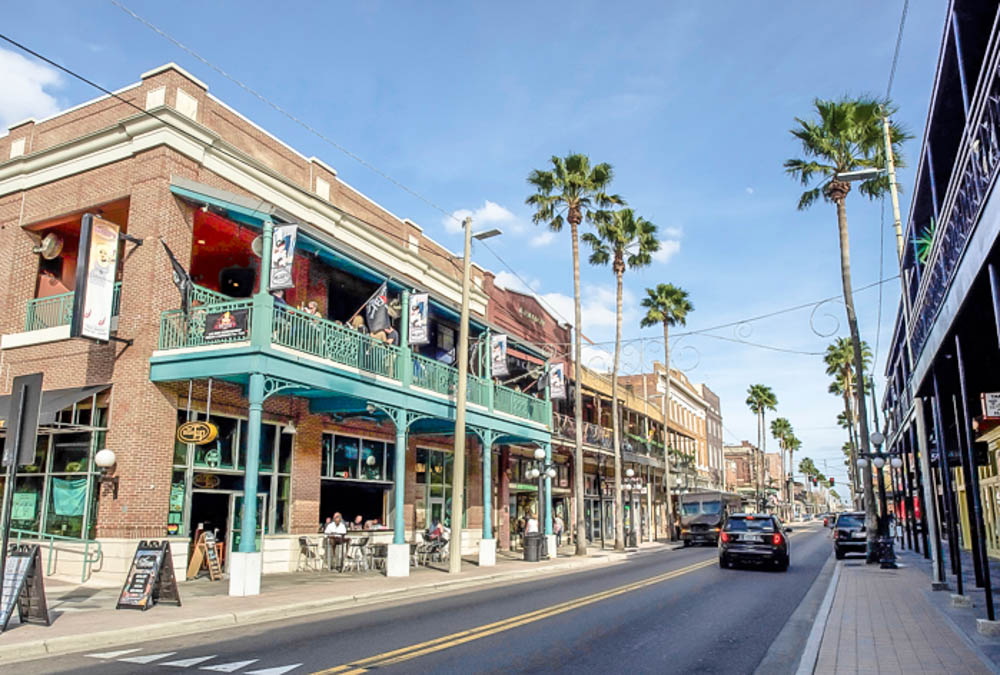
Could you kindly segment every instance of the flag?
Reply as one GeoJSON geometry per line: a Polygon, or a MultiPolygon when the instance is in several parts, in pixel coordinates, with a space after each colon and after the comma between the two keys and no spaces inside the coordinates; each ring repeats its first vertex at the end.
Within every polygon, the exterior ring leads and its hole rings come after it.
{"type": "Polygon", "coordinates": [[[387,283],[383,282],[376,292],[369,299],[365,306],[365,319],[369,332],[373,333],[384,330],[391,325],[388,309],[387,283]]]}
{"type": "Polygon", "coordinates": [[[505,376],[509,374],[507,363],[507,354],[508,336],[504,334],[497,334],[492,336],[491,341],[491,372],[493,376],[505,376]]]}
{"type": "Polygon", "coordinates": [[[173,282],[178,289],[181,295],[181,307],[184,314],[187,315],[189,311],[189,301],[190,293],[193,283],[188,272],[181,265],[165,242],[161,238],[161,242],[171,262],[173,282]]]}

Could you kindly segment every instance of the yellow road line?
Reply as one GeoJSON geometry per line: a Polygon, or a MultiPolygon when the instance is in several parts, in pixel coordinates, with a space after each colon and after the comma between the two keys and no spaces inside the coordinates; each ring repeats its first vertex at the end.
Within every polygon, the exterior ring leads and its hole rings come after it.
{"type": "Polygon", "coordinates": [[[413,659],[437,651],[455,646],[573,610],[612,597],[636,590],[681,576],[716,563],[714,558],[646,579],[516,616],[413,645],[380,654],[317,672],[313,675],[325,675],[339,673],[345,675],[352,675],[365,672],[370,667],[385,666],[413,659]]]}

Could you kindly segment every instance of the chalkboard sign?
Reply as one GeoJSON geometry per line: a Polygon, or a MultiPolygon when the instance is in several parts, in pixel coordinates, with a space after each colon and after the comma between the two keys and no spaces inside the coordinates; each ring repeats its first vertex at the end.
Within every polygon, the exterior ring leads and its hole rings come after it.
{"type": "Polygon", "coordinates": [[[137,548],[117,604],[115,609],[138,609],[145,610],[160,602],[172,602],[181,605],[168,541],[159,542],[142,540],[137,548]]]}
{"type": "Polygon", "coordinates": [[[210,577],[213,581],[221,579],[222,575],[221,564],[218,555],[217,543],[213,532],[205,532],[204,539],[205,553],[205,557],[209,571],[210,577]]]}
{"type": "Polygon", "coordinates": [[[50,624],[44,590],[40,551],[38,545],[26,545],[18,547],[12,547],[11,552],[7,559],[0,597],[0,632],[6,629],[16,605],[19,619],[23,623],[28,622],[50,624]]]}

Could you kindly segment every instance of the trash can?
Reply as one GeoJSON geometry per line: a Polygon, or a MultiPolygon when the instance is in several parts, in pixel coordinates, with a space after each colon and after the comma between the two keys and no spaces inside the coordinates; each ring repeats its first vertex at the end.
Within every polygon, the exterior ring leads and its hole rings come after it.
{"type": "Polygon", "coordinates": [[[524,551],[524,560],[528,562],[538,562],[540,558],[541,550],[543,543],[542,536],[538,533],[529,533],[524,535],[523,541],[524,551]]]}
{"type": "Polygon", "coordinates": [[[628,533],[628,546],[633,548],[637,547],[637,532],[633,530],[628,533]]]}

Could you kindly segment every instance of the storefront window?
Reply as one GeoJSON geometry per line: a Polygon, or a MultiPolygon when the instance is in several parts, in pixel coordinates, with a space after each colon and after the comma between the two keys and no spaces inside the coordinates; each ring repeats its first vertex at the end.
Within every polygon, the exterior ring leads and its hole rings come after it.
{"type": "Polygon", "coordinates": [[[359,439],[347,437],[337,436],[334,445],[333,477],[342,478],[358,478],[359,443],[359,439]]]}
{"type": "Polygon", "coordinates": [[[91,433],[75,433],[73,434],[61,434],[53,436],[53,455],[51,471],[55,473],[77,473],[87,471],[90,455],[91,433]]]}
{"type": "Polygon", "coordinates": [[[70,537],[81,537],[88,493],[89,476],[69,476],[61,477],[52,475],[49,479],[48,492],[48,516],[46,522],[46,533],[70,537]]]}
{"type": "MultiPolygon", "coordinates": [[[[235,470],[237,468],[234,454],[239,428],[239,420],[225,417],[212,416],[210,421],[218,427],[218,436],[214,442],[207,444],[194,446],[194,465],[200,467],[235,470]]],[[[197,416],[193,415],[192,419],[198,418],[203,419],[201,415],[197,416]]]]}
{"type": "Polygon", "coordinates": [[[15,490],[11,507],[11,526],[16,529],[32,532],[38,532],[42,519],[42,497],[44,484],[42,476],[18,476],[15,481],[15,490]]]}

